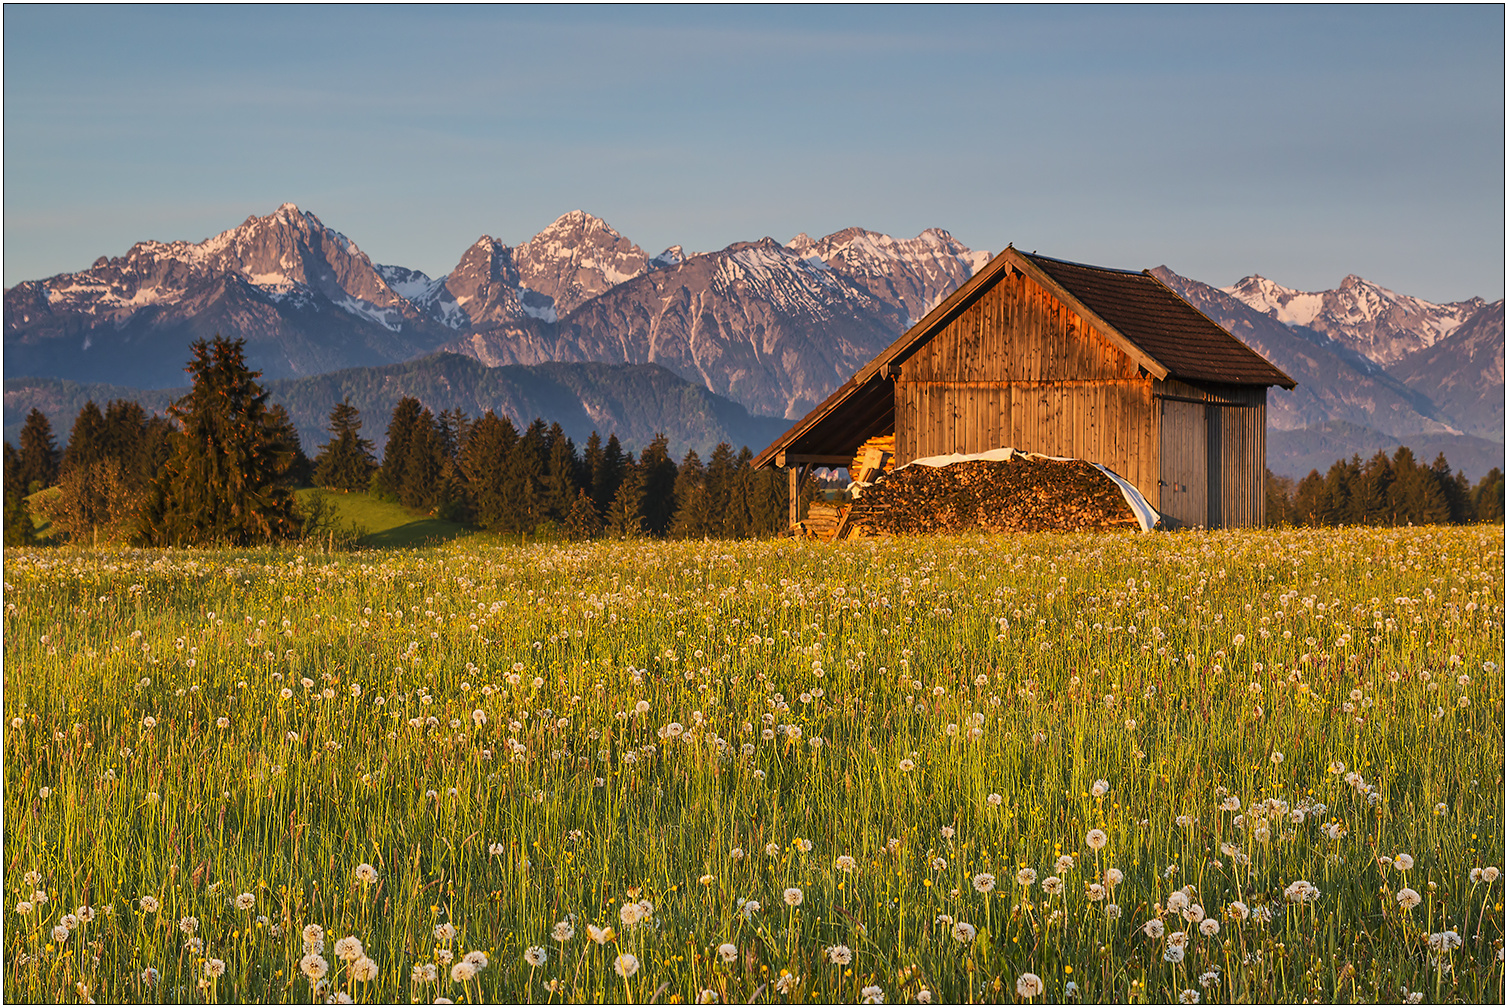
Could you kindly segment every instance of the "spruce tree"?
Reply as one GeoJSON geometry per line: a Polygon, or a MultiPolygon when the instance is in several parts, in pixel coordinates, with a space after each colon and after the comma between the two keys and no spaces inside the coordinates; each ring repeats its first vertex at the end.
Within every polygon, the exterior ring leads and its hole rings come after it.
{"type": "Polygon", "coordinates": [[[629,539],[641,537],[648,531],[644,517],[645,495],[645,484],[644,469],[629,455],[626,460],[623,474],[606,514],[606,532],[615,539],[629,539]]]}
{"type": "Polygon", "coordinates": [[[1458,474],[1453,474],[1443,450],[1437,456],[1430,468],[1430,474],[1439,487],[1446,501],[1450,523],[1458,524],[1468,521],[1471,510],[1469,492],[1463,476],[1458,479],[1458,474]]]}
{"type": "Polygon", "coordinates": [[[1277,527],[1292,523],[1292,497],[1294,485],[1290,478],[1277,476],[1269,469],[1265,469],[1264,491],[1265,495],[1265,524],[1270,527],[1277,527]]]}
{"type": "MultiPolygon", "coordinates": [[[[590,492],[593,488],[595,475],[600,470],[603,463],[603,449],[601,437],[597,431],[593,429],[581,453],[581,471],[584,477],[580,484],[590,492]]],[[[599,514],[601,509],[599,505],[599,514]]]]}
{"type": "Polygon", "coordinates": [[[282,404],[274,403],[269,406],[268,411],[269,424],[277,436],[293,447],[293,458],[286,476],[291,486],[311,486],[313,475],[313,465],[302,449],[301,440],[288,412],[282,404]]]}
{"type": "Polygon", "coordinates": [[[437,418],[437,429],[443,454],[446,459],[453,460],[457,458],[461,446],[465,441],[471,426],[471,421],[465,412],[459,408],[442,411],[437,418]]]}
{"type": "Polygon", "coordinates": [[[751,465],[754,455],[746,445],[740,451],[733,465],[725,507],[718,522],[718,534],[727,538],[746,538],[752,534],[751,492],[753,488],[754,474],[751,465]]]}
{"type": "Polygon", "coordinates": [[[592,500],[584,489],[578,491],[577,499],[566,515],[564,525],[567,535],[574,540],[585,540],[594,538],[602,532],[603,523],[592,500]]]}
{"type": "Polygon", "coordinates": [[[60,476],[71,469],[85,469],[108,456],[105,418],[96,403],[91,398],[79,411],[73,425],[60,467],[60,476]]]}
{"type": "Polygon", "coordinates": [[[725,441],[717,445],[707,463],[705,482],[709,513],[709,534],[720,535],[723,518],[726,514],[733,489],[735,470],[734,453],[730,444],[725,441]]]}
{"type": "Polygon", "coordinates": [[[563,521],[575,504],[581,488],[577,481],[577,475],[580,465],[574,446],[557,421],[550,427],[547,437],[547,460],[543,486],[545,515],[552,520],[563,521]]]}
{"type": "Polygon", "coordinates": [[[3,541],[5,546],[31,546],[36,540],[35,530],[27,500],[28,484],[22,473],[23,468],[22,455],[9,441],[5,441],[3,447],[4,464],[3,473],[3,541]]]}
{"type": "Polygon", "coordinates": [[[33,408],[28,414],[19,434],[20,445],[13,478],[18,482],[17,488],[27,494],[58,483],[60,454],[55,444],[49,420],[39,409],[33,408]]]}
{"type": "Polygon", "coordinates": [[[1502,469],[1494,467],[1471,490],[1473,519],[1479,522],[1500,523],[1504,522],[1505,477],[1502,469]]]}
{"type": "Polygon", "coordinates": [[[1352,500],[1356,481],[1360,473],[1361,461],[1358,454],[1351,461],[1337,460],[1326,475],[1320,500],[1319,517],[1321,524],[1332,526],[1348,524],[1354,521],[1354,504],[1352,500]]]}
{"type": "Polygon", "coordinates": [[[351,404],[348,395],[330,411],[328,429],[332,437],[321,448],[314,462],[314,483],[325,488],[349,491],[360,491],[368,488],[377,466],[371,441],[360,436],[361,421],[358,409],[351,404]]]}
{"type": "Polygon", "coordinates": [[[145,409],[137,402],[129,400],[115,400],[107,404],[104,413],[104,427],[102,437],[105,456],[115,458],[120,465],[123,478],[144,487],[149,482],[154,471],[146,454],[145,440],[147,416],[145,409]]]}
{"type": "Polygon", "coordinates": [[[674,493],[677,473],[676,463],[670,458],[668,437],[660,432],[640,454],[639,463],[642,479],[643,502],[642,507],[645,529],[651,536],[662,537],[668,533],[676,505],[674,493]]]}
{"type": "Polygon", "coordinates": [[[505,495],[511,503],[507,531],[531,535],[545,518],[543,506],[544,483],[547,461],[547,429],[542,419],[537,418],[525,430],[514,445],[510,455],[504,483],[505,495]]]}
{"type": "Polygon", "coordinates": [[[279,422],[267,402],[268,395],[255,380],[261,374],[245,366],[243,340],[225,340],[217,335],[211,343],[200,339],[191,345],[193,356],[186,368],[194,381],[190,392],[167,409],[180,428],[173,437],[173,453],[154,481],[142,522],[143,536],[154,545],[228,544],[238,546],[298,535],[300,529],[288,475],[298,449],[286,436],[291,427],[279,422]]]}
{"type": "Polygon", "coordinates": [[[1325,481],[1316,468],[1301,480],[1295,490],[1292,506],[1292,521],[1298,525],[1316,527],[1322,524],[1321,512],[1323,504],[1325,481]]]}
{"type": "Polygon", "coordinates": [[[1390,523],[1392,485],[1395,479],[1392,463],[1384,452],[1378,451],[1360,471],[1351,503],[1351,520],[1360,524],[1378,525],[1390,523]]]}
{"type": "Polygon", "coordinates": [[[403,397],[395,407],[387,431],[382,463],[375,478],[374,487],[381,495],[397,501],[405,481],[404,469],[414,428],[424,407],[417,398],[403,397]]]}
{"type": "Polygon", "coordinates": [[[441,482],[445,464],[443,441],[433,414],[426,408],[421,410],[411,429],[402,469],[402,482],[398,488],[398,499],[405,507],[428,512],[434,510],[440,503],[441,482]]]}
{"type": "Polygon", "coordinates": [[[678,538],[700,538],[709,534],[710,504],[706,483],[706,472],[696,452],[689,449],[678,469],[674,485],[675,510],[670,527],[670,534],[678,538]]]}
{"type": "Polygon", "coordinates": [[[617,493],[618,487],[623,478],[627,463],[632,460],[627,459],[619,441],[615,434],[610,434],[601,454],[599,462],[591,468],[589,474],[591,494],[601,513],[605,514],[617,493]]]}
{"type": "Polygon", "coordinates": [[[511,501],[507,498],[505,484],[511,451],[518,438],[516,430],[506,417],[500,418],[490,409],[472,425],[461,450],[460,463],[474,522],[484,529],[503,530],[507,527],[511,501]]]}

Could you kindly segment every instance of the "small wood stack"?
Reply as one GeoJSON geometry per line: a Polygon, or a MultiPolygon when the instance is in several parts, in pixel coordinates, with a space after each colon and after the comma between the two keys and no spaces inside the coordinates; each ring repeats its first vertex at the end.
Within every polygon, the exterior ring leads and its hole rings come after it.
{"type": "Polygon", "coordinates": [[[846,503],[836,503],[820,501],[814,501],[810,506],[806,517],[797,523],[795,532],[798,537],[816,538],[825,541],[831,541],[836,538],[843,525],[849,511],[850,505],[846,503]]]}
{"type": "Polygon", "coordinates": [[[1139,528],[1136,518],[1116,485],[1096,467],[1082,460],[1055,460],[1038,456],[1017,455],[1006,461],[967,460],[940,467],[912,465],[884,476],[863,491],[844,524],[844,536],[937,534],[975,530],[997,532],[1075,531],[1139,528]]]}
{"type": "Polygon", "coordinates": [[[879,474],[889,471],[895,450],[895,436],[891,434],[874,437],[868,440],[858,449],[853,462],[849,467],[850,479],[856,483],[871,483],[879,474]]]}

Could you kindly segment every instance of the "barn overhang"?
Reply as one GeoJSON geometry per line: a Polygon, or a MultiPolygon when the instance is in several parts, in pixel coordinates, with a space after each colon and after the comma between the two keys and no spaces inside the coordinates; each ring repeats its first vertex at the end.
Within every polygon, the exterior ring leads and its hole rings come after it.
{"type": "Polygon", "coordinates": [[[852,460],[862,444],[870,438],[892,432],[894,425],[894,401],[893,378],[881,371],[861,383],[850,380],[754,460],[753,467],[809,465],[833,467],[845,466],[852,460]]]}

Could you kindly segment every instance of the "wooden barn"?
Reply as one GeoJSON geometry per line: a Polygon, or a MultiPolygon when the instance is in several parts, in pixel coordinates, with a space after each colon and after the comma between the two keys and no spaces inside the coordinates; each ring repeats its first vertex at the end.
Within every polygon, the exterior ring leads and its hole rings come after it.
{"type": "Polygon", "coordinates": [[[754,465],[789,468],[794,523],[797,486],[813,468],[853,468],[856,454],[870,439],[892,437],[895,465],[934,455],[980,452],[1003,447],[1100,463],[1134,484],[1169,526],[1241,527],[1264,524],[1266,396],[1269,385],[1293,389],[1295,382],[1150,274],[1075,263],[1008,248],[759,455],[754,465]]]}

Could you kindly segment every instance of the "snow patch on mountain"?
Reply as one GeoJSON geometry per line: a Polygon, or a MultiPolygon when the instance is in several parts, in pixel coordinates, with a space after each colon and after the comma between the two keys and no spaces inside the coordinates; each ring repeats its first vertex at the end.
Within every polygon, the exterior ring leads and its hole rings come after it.
{"type": "Polygon", "coordinates": [[[393,332],[401,331],[402,327],[401,316],[396,320],[391,317],[399,313],[379,308],[367,302],[349,296],[335,302],[336,306],[354,315],[374,322],[393,332]]]}
{"type": "Polygon", "coordinates": [[[1254,274],[1220,290],[1250,307],[1292,327],[1309,327],[1381,364],[1390,364],[1413,352],[1429,347],[1453,332],[1485,304],[1480,298],[1448,304],[1435,304],[1416,297],[1400,294],[1353,274],[1346,276],[1336,289],[1316,292],[1297,291],[1254,274]]]}

